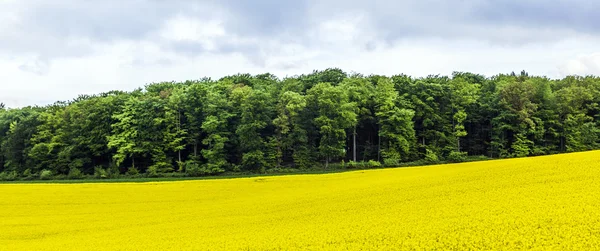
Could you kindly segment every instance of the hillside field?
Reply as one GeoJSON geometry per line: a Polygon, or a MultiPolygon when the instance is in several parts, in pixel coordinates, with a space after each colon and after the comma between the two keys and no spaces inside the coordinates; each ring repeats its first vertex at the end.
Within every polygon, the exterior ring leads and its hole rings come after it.
{"type": "Polygon", "coordinates": [[[164,250],[348,250],[443,249],[466,250],[527,248],[572,250],[577,249],[589,250],[600,246],[600,151],[410,168],[382,169],[331,174],[276,176],[212,180],[136,183],[56,184],[0,184],[0,250],[164,250]]]}

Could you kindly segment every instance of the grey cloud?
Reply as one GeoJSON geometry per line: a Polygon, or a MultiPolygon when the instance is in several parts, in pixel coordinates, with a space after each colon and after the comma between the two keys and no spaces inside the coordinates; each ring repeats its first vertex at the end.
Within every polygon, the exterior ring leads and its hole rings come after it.
{"type": "Polygon", "coordinates": [[[500,1],[484,0],[443,1],[439,0],[405,1],[379,0],[366,1],[352,0],[330,0],[317,2],[315,9],[318,17],[326,17],[332,10],[341,11],[360,11],[368,13],[374,23],[374,28],[380,31],[382,39],[388,42],[417,37],[434,37],[448,39],[470,39],[483,40],[491,42],[519,44],[560,39],[566,34],[578,33],[599,35],[600,29],[596,24],[600,22],[600,16],[596,15],[600,10],[600,3],[586,0],[557,1],[543,0],[504,0],[500,1]],[[517,31],[522,34],[512,34],[517,31]],[[552,30],[554,34],[547,32],[552,30]]]}
{"type": "Polygon", "coordinates": [[[308,10],[308,1],[304,0],[294,1],[268,0],[257,0],[253,1],[241,0],[225,0],[220,2],[225,8],[231,12],[231,19],[227,25],[229,29],[239,34],[248,35],[271,35],[280,33],[291,30],[297,30],[306,27],[307,23],[306,14],[308,10]]]}
{"type": "MultiPolygon", "coordinates": [[[[600,4],[592,1],[579,0],[569,1],[514,0],[500,1],[476,0],[449,1],[433,0],[411,1],[377,0],[368,1],[350,0],[305,0],[291,1],[269,0],[221,0],[188,1],[178,0],[86,1],[64,0],[60,1],[18,2],[20,20],[9,35],[0,36],[0,53],[34,53],[41,58],[49,60],[56,57],[79,57],[91,52],[91,44],[104,43],[122,39],[133,40],[150,40],[169,50],[185,55],[194,55],[208,52],[202,43],[165,41],[156,37],[156,33],[168,18],[178,15],[206,18],[219,18],[228,34],[253,41],[276,40],[282,43],[300,43],[312,47],[320,45],[307,36],[307,31],[318,24],[342,14],[354,15],[363,14],[367,16],[374,37],[362,40],[361,48],[372,51],[382,44],[390,45],[399,40],[414,38],[473,39],[499,43],[517,44],[560,39],[565,36],[580,33],[598,36],[600,19],[597,14],[600,10],[600,4]],[[89,44],[67,43],[68,39],[83,38],[89,40],[89,44]]],[[[258,63],[262,62],[260,50],[270,48],[260,42],[236,43],[225,37],[215,41],[217,53],[243,53],[258,63]]]]}
{"type": "Polygon", "coordinates": [[[547,28],[560,28],[573,30],[588,33],[596,33],[600,32],[600,27],[596,24],[600,23],[600,17],[598,14],[600,11],[600,2],[584,0],[562,0],[554,1],[532,0],[525,1],[513,0],[505,1],[486,1],[480,4],[474,13],[474,18],[487,24],[501,23],[542,29],[547,28]]]}
{"type": "Polygon", "coordinates": [[[48,61],[42,60],[37,59],[32,61],[31,61],[21,65],[18,67],[20,70],[38,75],[43,75],[47,73],[50,66],[48,61]]]}
{"type": "MultiPolygon", "coordinates": [[[[34,53],[43,58],[68,57],[76,57],[86,55],[92,51],[91,44],[68,44],[69,39],[86,39],[92,43],[101,43],[124,39],[137,40],[146,39],[148,35],[156,31],[164,22],[167,18],[180,13],[188,13],[192,15],[206,15],[210,10],[206,8],[193,8],[198,4],[194,2],[172,1],[119,1],[115,0],[99,1],[95,0],[85,1],[64,0],[57,1],[20,2],[11,9],[4,9],[6,13],[13,12],[18,13],[19,21],[12,25],[12,32],[6,37],[0,36],[0,52],[4,50],[13,53],[34,53]]],[[[0,9],[0,18],[3,13],[0,9]]]]}

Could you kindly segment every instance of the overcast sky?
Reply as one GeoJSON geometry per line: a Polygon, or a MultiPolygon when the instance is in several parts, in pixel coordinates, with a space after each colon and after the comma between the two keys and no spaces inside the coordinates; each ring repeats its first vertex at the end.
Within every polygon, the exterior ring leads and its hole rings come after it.
{"type": "Polygon", "coordinates": [[[163,0],[0,0],[0,101],[11,107],[53,103],[58,100],[70,100],[81,94],[92,94],[116,89],[129,91],[150,82],[196,79],[206,76],[216,78],[241,72],[255,74],[269,72],[281,77],[310,72],[315,69],[338,67],[349,72],[370,73],[389,75],[403,73],[415,76],[434,74],[450,75],[452,71],[469,71],[489,76],[524,69],[533,74],[557,78],[572,74],[600,74],[600,2],[590,0],[500,0],[496,1],[476,0],[435,1],[374,0],[368,1],[346,0],[220,0],[193,1],[163,0]]]}

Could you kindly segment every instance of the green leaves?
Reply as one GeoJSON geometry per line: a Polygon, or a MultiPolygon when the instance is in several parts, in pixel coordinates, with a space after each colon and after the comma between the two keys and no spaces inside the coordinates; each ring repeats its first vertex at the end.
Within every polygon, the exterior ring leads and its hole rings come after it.
{"type": "Polygon", "coordinates": [[[320,135],[318,150],[319,150],[319,155],[325,159],[327,165],[331,158],[335,158],[343,156],[345,152],[345,146],[346,130],[354,126],[357,120],[356,107],[355,103],[350,103],[348,97],[347,93],[343,91],[342,87],[335,87],[328,83],[319,83],[309,90],[307,94],[308,102],[316,115],[313,121],[320,135]]]}
{"type": "Polygon", "coordinates": [[[319,159],[327,165],[332,161],[383,161],[387,166],[424,158],[429,162],[461,160],[468,154],[496,157],[526,156],[600,148],[600,78],[591,76],[583,77],[570,76],[559,80],[530,76],[524,72],[519,75],[499,75],[488,78],[478,74],[454,72],[451,77],[435,75],[420,78],[398,75],[389,78],[385,76],[352,74],[334,68],[281,79],[271,74],[238,74],[215,81],[207,78],[182,82],[168,82],[152,83],[131,92],[114,91],[95,95],[83,95],[70,102],[57,102],[49,106],[8,109],[0,105],[0,172],[37,175],[44,169],[56,175],[92,175],[98,170],[111,170],[111,175],[130,170],[149,176],[157,176],[177,170],[183,175],[206,175],[228,171],[243,171],[260,172],[284,167],[312,168],[319,159]]]}

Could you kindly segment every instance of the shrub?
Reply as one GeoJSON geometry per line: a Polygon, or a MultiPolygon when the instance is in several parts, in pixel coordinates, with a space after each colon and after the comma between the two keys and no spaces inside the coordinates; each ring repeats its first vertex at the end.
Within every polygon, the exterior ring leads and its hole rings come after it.
{"type": "Polygon", "coordinates": [[[101,166],[96,166],[94,169],[94,177],[100,179],[108,178],[109,176],[107,170],[106,170],[101,166]]]}
{"type": "Polygon", "coordinates": [[[202,166],[201,171],[202,174],[214,174],[223,173],[225,170],[223,168],[225,165],[224,160],[223,162],[215,164],[212,164],[208,163],[202,166]]]}
{"type": "Polygon", "coordinates": [[[482,161],[488,160],[492,159],[488,157],[483,155],[479,155],[477,156],[467,156],[466,160],[464,161],[482,161]]]}
{"type": "Polygon", "coordinates": [[[129,169],[128,167],[127,174],[133,176],[134,176],[139,174],[139,170],[138,169],[134,167],[130,167],[129,169]]]}
{"type": "Polygon", "coordinates": [[[400,163],[400,161],[398,159],[394,158],[388,158],[384,159],[384,166],[389,167],[395,167],[399,165],[400,163]]]}
{"type": "Polygon", "coordinates": [[[234,172],[241,172],[242,170],[242,166],[240,165],[231,164],[231,168],[233,169],[230,169],[234,172]]]}
{"type": "Polygon", "coordinates": [[[16,171],[12,171],[10,172],[4,172],[0,173],[0,180],[5,181],[13,181],[17,179],[18,175],[16,171]]]}
{"type": "Polygon", "coordinates": [[[221,166],[223,165],[213,164],[208,164],[202,165],[199,164],[195,161],[187,161],[185,165],[185,172],[188,176],[195,177],[214,174],[221,173],[225,171],[221,166]]]}
{"type": "Polygon", "coordinates": [[[71,168],[67,176],[70,179],[79,179],[83,178],[83,175],[81,171],[77,168],[71,168]]]}
{"type": "Polygon", "coordinates": [[[47,170],[45,169],[40,172],[40,179],[45,180],[47,180],[52,179],[53,173],[51,170],[47,170]]]}
{"type": "Polygon", "coordinates": [[[426,149],[426,153],[424,159],[427,163],[435,163],[439,162],[439,160],[437,154],[433,151],[429,149],[426,149]]]}
{"type": "Polygon", "coordinates": [[[23,175],[22,180],[33,180],[37,178],[37,174],[31,172],[31,169],[27,169],[23,172],[22,177],[23,175]]]}
{"type": "Polygon", "coordinates": [[[353,161],[349,161],[347,165],[348,168],[376,168],[381,167],[381,163],[375,160],[370,160],[368,161],[363,161],[357,162],[353,161]]]}
{"type": "Polygon", "coordinates": [[[328,168],[329,169],[342,169],[346,168],[344,164],[340,163],[329,163],[328,168]]]}
{"type": "Polygon", "coordinates": [[[264,153],[259,150],[255,150],[257,151],[254,151],[243,154],[242,161],[242,166],[244,170],[249,170],[253,171],[264,172],[265,171],[265,167],[267,164],[264,157],[264,153]]]}
{"type": "Polygon", "coordinates": [[[155,176],[161,173],[166,173],[175,171],[172,164],[169,163],[164,161],[160,161],[158,162],[157,162],[148,168],[148,170],[146,170],[146,173],[150,174],[150,172],[153,172],[155,176]]]}
{"type": "Polygon", "coordinates": [[[380,162],[375,160],[370,160],[368,161],[361,161],[357,162],[353,161],[349,161],[347,165],[348,168],[377,168],[382,166],[380,162]]]}
{"type": "Polygon", "coordinates": [[[461,162],[465,161],[467,157],[467,153],[465,152],[452,151],[449,155],[448,154],[447,160],[451,162],[461,162]]]}
{"type": "Polygon", "coordinates": [[[381,163],[377,161],[373,160],[369,160],[367,163],[368,167],[371,168],[377,168],[381,167],[381,163]]]}
{"type": "Polygon", "coordinates": [[[197,177],[202,175],[202,169],[198,163],[194,161],[186,161],[184,167],[185,165],[185,173],[189,176],[193,177],[197,177]]]}
{"type": "Polygon", "coordinates": [[[149,177],[158,177],[159,170],[158,172],[159,167],[157,165],[153,165],[149,167],[146,171],[146,172],[148,176],[149,177]]]}
{"type": "Polygon", "coordinates": [[[267,169],[266,172],[267,173],[271,174],[276,173],[292,173],[297,172],[297,170],[292,168],[285,168],[281,167],[279,168],[275,168],[267,169]]]}
{"type": "Polygon", "coordinates": [[[186,162],[182,161],[176,161],[177,165],[177,172],[183,172],[185,170],[185,166],[186,162]]]}
{"type": "Polygon", "coordinates": [[[109,166],[106,171],[107,177],[110,178],[117,178],[121,175],[119,167],[115,165],[109,165],[109,166]]]}
{"type": "Polygon", "coordinates": [[[350,161],[347,163],[347,167],[350,168],[360,168],[361,164],[359,162],[351,161],[350,161]]]}
{"type": "Polygon", "coordinates": [[[171,173],[167,173],[159,174],[159,177],[174,178],[181,178],[186,176],[186,174],[184,173],[177,172],[173,172],[171,173]]]}

